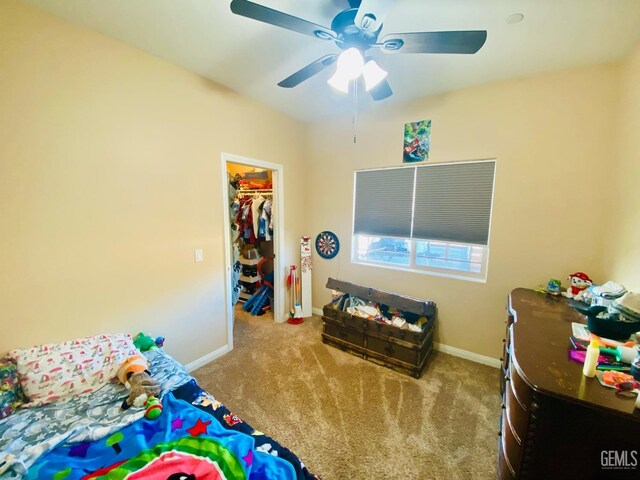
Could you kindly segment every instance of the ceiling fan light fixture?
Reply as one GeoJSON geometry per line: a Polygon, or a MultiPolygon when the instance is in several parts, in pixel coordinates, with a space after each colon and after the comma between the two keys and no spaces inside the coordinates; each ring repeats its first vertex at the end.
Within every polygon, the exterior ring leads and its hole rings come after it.
{"type": "Polygon", "coordinates": [[[369,91],[374,88],[383,80],[388,76],[388,72],[383,69],[373,60],[369,60],[365,65],[362,73],[364,78],[366,91],[369,91]]]}
{"type": "Polygon", "coordinates": [[[327,82],[330,86],[339,91],[343,93],[349,93],[349,89],[350,79],[341,74],[341,73],[338,69],[331,78],[327,82]]]}
{"type": "Polygon", "coordinates": [[[339,56],[337,60],[337,68],[336,72],[349,80],[353,80],[357,78],[362,74],[364,67],[364,59],[361,52],[356,48],[352,47],[343,51],[339,56]]]}

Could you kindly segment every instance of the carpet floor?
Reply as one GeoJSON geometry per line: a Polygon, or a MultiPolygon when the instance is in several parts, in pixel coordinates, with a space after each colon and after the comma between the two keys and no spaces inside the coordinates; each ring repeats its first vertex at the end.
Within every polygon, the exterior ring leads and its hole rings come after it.
{"type": "Polygon", "coordinates": [[[335,479],[365,480],[382,479],[496,479],[497,435],[500,411],[499,374],[496,369],[438,352],[433,353],[421,379],[415,379],[369,362],[323,344],[321,340],[322,321],[315,316],[300,325],[276,324],[270,318],[250,316],[237,308],[234,335],[234,350],[193,373],[199,384],[255,428],[265,432],[297,454],[310,470],[326,480],[335,479]]]}

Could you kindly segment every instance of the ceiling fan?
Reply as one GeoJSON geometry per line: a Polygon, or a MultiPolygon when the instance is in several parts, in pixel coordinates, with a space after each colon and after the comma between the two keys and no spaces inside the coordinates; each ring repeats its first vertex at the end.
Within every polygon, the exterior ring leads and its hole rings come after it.
{"type": "Polygon", "coordinates": [[[379,39],[385,15],[394,4],[396,0],[345,0],[349,7],[339,12],[333,19],[329,28],[247,0],[231,0],[231,11],[236,14],[328,41],[333,41],[343,51],[339,54],[328,54],[309,64],[277,84],[283,88],[292,88],[336,63],[338,68],[328,82],[333,87],[348,94],[350,83],[362,76],[367,90],[375,101],[390,97],[393,93],[386,78],[387,74],[367,53],[368,50],[379,50],[387,54],[408,53],[474,54],[484,45],[487,35],[485,30],[428,32],[390,33],[379,39]]]}

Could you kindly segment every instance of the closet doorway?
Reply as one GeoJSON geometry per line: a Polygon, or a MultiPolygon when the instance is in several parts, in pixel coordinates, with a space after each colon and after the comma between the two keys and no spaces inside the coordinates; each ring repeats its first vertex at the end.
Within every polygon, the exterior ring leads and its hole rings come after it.
{"type": "Polygon", "coordinates": [[[266,321],[271,318],[277,322],[284,322],[286,318],[284,308],[284,272],[282,263],[284,248],[284,190],[282,165],[225,153],[221,157],[225,258],[225,292],[229,350],[233,349],[233,332],[236,310],[244,306],[250,311],[245,314],[262,315],[266,321]],[[266,288],[271,283],[273,290],[266,288]]]}

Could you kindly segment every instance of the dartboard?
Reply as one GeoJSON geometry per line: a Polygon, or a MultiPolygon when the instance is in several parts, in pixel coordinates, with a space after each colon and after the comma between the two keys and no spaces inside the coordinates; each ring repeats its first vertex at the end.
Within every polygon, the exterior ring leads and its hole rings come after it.
{"type": "Polygon", "coordinates": [[[317,253],[323,258],[328,259],[334,258],[338,254],[340,246],[339,241],[336,235],[329,231],[322,231],[316,238],[315,244],[317,253]]]}

